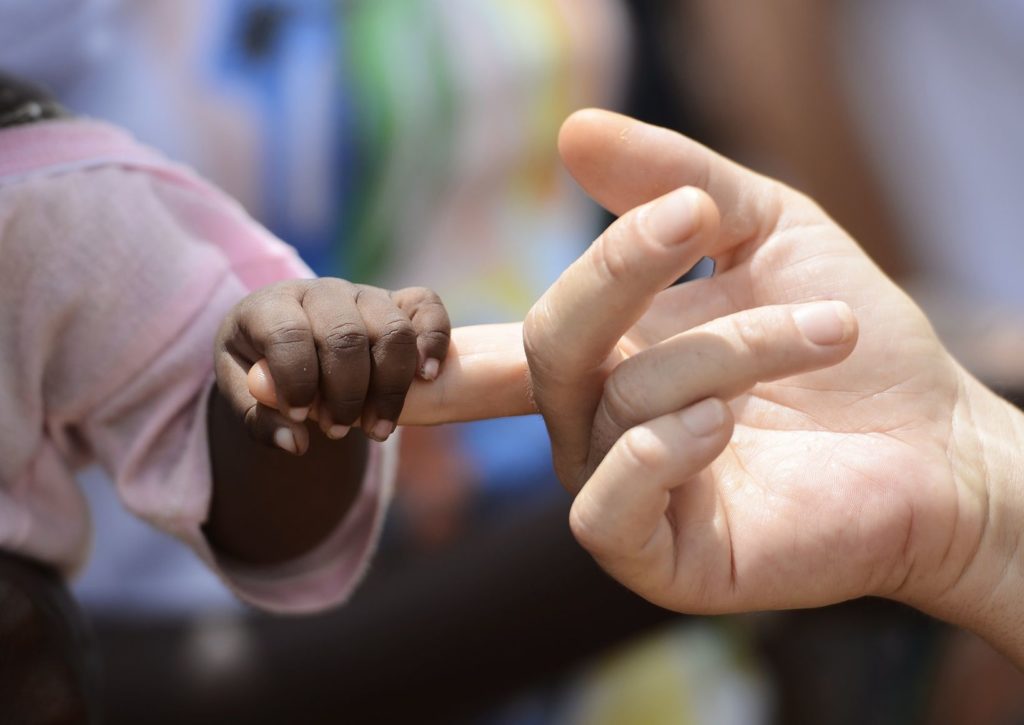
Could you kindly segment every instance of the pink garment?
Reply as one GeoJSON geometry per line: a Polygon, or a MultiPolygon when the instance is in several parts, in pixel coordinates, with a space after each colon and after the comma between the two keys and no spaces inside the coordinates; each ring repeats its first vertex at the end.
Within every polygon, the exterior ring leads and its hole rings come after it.
{"type": "Polygon", "coordinates": [[[376,543],[395,471],[393,448],[373,444],[361,493],[340,527],[314,551],[284,566],[248,569],[216,555],[199,530],[208,512],[211,484],[205,407],[213,380],[212,347],[217,328],[229,309],[250,291],[277,280],[312,275],[294,251],[250,219],[238,204],[194,175],[109,125],[87,120],[59,120],[0,130],[0,547],[52,564],[70,575],[87,557],[91,534],[87,506],[72,476],[74,468],[95,459],[111,473],[126,508],[187,543],[241,598],[265,609],[295,613],[320,609],[343,601],[359,580],[376,543]]]}

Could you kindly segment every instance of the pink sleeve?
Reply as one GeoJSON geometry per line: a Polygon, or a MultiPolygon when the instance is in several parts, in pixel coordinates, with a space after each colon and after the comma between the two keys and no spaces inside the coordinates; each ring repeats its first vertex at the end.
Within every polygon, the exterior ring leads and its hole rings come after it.
{"type": "Polygon", "coordinates": [[[294,253],[251,221],[237,205],[177,168],[166,174],[102,165],[0,187],[0,242],[4,256],[0,278],[0,305],[17,305],[19,312],[0,319],[0,349],[19,350],[13,372],[40,370],[25,389],[0,385],[3,427],[27,425],[9,438],[0,435],[0,453],[17,452],[0,465],[0,544],[70,570],[82,563],[88,534],[80,520],[85,514],[67,473],[71,465],[96,457],[112,474],[124,504],[136,514],[187,542],[242,599],[269,610],[303,613],[342,602],[357,583],[376,544],[393,474],[393,447],[373,445],[360,495],[350,512],[327,541],[301,559],[270,569],[247,569],[219,559],[200,532],[209,504],[211,483],[205,409],[212,383],[212,345],[216,330],[228,310],[252,288],[279,279],[310,274],[294,253]]]}

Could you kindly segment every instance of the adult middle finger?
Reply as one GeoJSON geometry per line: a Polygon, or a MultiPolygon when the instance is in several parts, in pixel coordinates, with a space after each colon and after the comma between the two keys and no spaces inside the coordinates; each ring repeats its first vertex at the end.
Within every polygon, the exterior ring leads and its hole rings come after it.
{"type": "Polygon", "coordinates": [[[719,220],[716,205],[705,192],[686,186],[626,213],[606,230],[576,262],[571,265],[532,308],[524,324],[524,342],[537,406],[545,418],[551,439],[556,472],[570,491],[578,488],[587,457],[591,425],[605,375],[617,361],[616,345],[648,308],[653,297],[704,256],[716,241],[719,220]]]}

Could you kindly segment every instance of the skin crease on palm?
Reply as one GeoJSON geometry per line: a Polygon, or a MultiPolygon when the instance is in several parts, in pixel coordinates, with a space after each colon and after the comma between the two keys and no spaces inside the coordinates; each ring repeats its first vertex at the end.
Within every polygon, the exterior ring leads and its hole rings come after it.
{"type": "MultiPolygon", "coordinates": [[[[533,308],[523,330],[536,403],[549,425],[558,476],[576,496],[571,521],[575,535],[613,577],[657,604],[683,612],[708,613],[816,606],[865,595],[889,596],[979,633],[1022,664],[1021,568],[1015,557],[1023,515],[1016,458],[1024,437],[1021,415],[973,379],[948,355],[919,309],[815,203],[792,189],[743,168],[676,134],[613,113],[589,110],[572,115],[562,128],[559,149],[569,170],[592,197],[621,218],[533,308]],[[616,308],[574,310],[576,281],[603,271],[623,282],[632,271],[618,252],[645,241],[646,204],[684,185],[704,190],[690,197],[696,218],[659,285],[641,294],[642,317],[616,308]],[[846,346],[801,362],[796,351],[768,370],[776,347],[772,324],[791,319],[782,312],[758,323],[756,307],[806,304],[820,299],[846,302],[856,319],[856,331],[846,346]],[[699,446],[659,435],[671,414],[708,396],[729,400],[721,431],[699,446]],[[574,313],[622,324],[622,337],[603,347],[580,333],[574,313]],[[716,259],[714,278],[663,289],[704,254],[716,259]],[[737,379],[714,381],[719,353],[753,360],[737,379]],[[628,416],[606,415],[612,390],[631,403],[628,416]],[[666,363],[679,341],[693,349],[674,368],[666,363]],[[632,424],[654,442],[638,448],[639,435],[620,435],[632,424]],[[675,387],[692,389],[692,400],[663,394],[675,387]],[[655,493],[641,494],[647,480],[659,482],[655,493]]],[[[453,331],[452,369],[458,370],[461,353],[481,344],[492,355],[474,370],[482,386],[493,363],[515,357],[514,325],[453,331]]],[[[448,388],[447,409],[427,420],[419,409],[434,409],[428,384],[415,382],[406,405],[410,423],[460,419],[458,385],[448,388]]],[[[522,414],[531,407],[518,390],[503,406],[522,414]]],[[[474,410],[470,417],[503,412],[474,410]]]]}

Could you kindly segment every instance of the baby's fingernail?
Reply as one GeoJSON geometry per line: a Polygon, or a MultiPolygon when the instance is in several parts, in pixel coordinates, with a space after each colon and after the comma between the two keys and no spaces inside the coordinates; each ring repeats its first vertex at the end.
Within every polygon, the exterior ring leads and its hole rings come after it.
{"type": "Polygon", "coordinates": [[[348,433],[350,429],[350,426],[338,424],[330,426],[327,432],[328,437],[335,440],[339,440],[345,437],[348,433]]]}
{"type": "Polygon", "coordinates": [[[375,423],[370,433],[370,437],[381,442],[385,441],[395,429],[395,423],[385,420],[381,420],[375,423]]]}
{"type": "Polygon", "coordinates": [[[274,434],[274,443],[280,448],[292,454],[297,454],[297,445],[295,437],[292,431],[287,428],[277,428],[274,434]]]}
{"type": "Polygon", "coordinates": [[[305,422],[310,410],[309,406],[305,406],[307,407],[292,408],[288,416],[295,422],[305,422]]]}
{"type": "Polygon", "coordinates": [[[428,381],[434,380],[437,376],[439,369],[440,363],[438,359],[429,358],[424,363],[421,369],[421,377],[428,381]]]}

